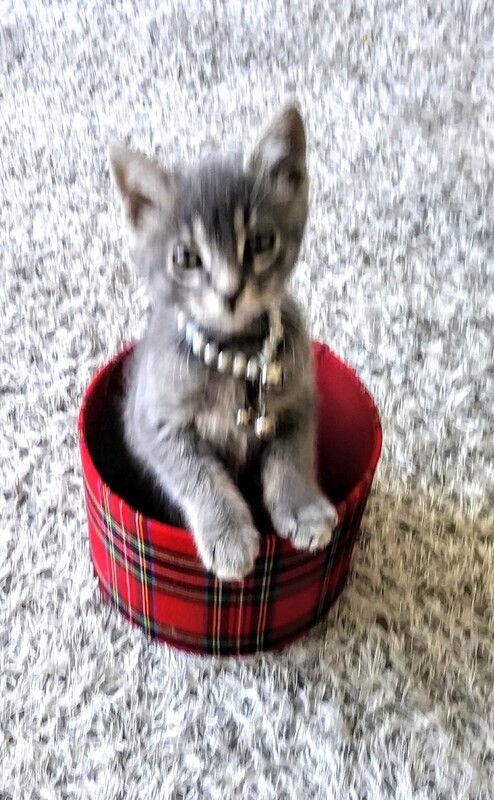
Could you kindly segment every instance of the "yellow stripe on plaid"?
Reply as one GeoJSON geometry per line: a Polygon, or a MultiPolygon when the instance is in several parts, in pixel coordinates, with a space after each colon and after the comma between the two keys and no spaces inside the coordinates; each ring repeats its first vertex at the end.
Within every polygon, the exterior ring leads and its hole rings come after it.
{"type": "Polygon", "coordinates": [[[267,540],[265,564],[259,612],[258,628],[257,633],[257,650],[260,651],[264,643],[264,634],[268,608],[272,570],[274,561],[275,543],[275,536],[268,536],[267,540]]]}
{"type": "MultiPolygon", "coordinates": [[[[129,572],[129,566],[127,554],[127,544],[126,539],[124,536],[123,539],[124,557],[125,563],[125,570],[127,590],[127,596],[130,619],[133,621],[133,617],[132,608],[130,587],[129,572]]],[[[121,499],[119,505],[120,515],[121,527],[124,531],[123,510],[123,502],[121,499]]]]}
{"type": "Polygon", "coordinates": [[[151,634],[151,630],[149,610],[149,598],[147,574],[147,569],[142,522],[143,518],[139,512],[136,512],[136,530],[138,534],[139,552],[139,557],[141,578],[140,582],[142,590],[142,612],[144,619],[146,631],[149,636],[151,634]]]}
{"type": "Polygon", "coordinates": [[[118,582],[115,555],[115,549],[113,537],[112,518],[110,510],[108,492],[108,487],[103,484],[102,487],[102,503],[104,511],[106,525],[105,525],[108,538],[109,547],[107,549],[110,559],[111,583],[111,588],[114,601],[119,594],[118,589],[118,582]]]}

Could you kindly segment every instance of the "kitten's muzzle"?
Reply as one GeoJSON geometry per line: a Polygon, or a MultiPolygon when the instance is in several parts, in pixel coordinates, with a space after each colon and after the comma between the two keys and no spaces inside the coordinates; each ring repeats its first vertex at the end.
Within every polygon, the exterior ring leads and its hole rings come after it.
{"type": "Polygon", "coordinates": [[[232,313],[234,313],[241,295],[243,291],[244,286],[242,284],[235,292],[228,295],[224,297],[224,304],[227,309],[232,313]]]}

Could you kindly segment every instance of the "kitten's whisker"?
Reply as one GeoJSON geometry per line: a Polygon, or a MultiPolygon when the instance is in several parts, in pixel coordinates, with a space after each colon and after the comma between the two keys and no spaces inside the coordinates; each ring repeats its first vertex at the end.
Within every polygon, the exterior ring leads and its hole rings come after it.
{"type": "Polygon", "coordinates": [[[266,190],[264,194],[261,196],[257,193],[253,206],[257,208],[262,205],[263,202],[268,198],[270,194],[269,190],[266,190]]]}
{"type": "Polygon", "coordinates": [[[259,201],[259,194],[260,190],[263,185],[263,177],[260,173],[259,175],[257,175],[254,183],[253,190],[251,196],[251,206],[254,207],[258,205],[265,200],[269,193],[269,190],[266,191],[261,201],[259,201]]]}

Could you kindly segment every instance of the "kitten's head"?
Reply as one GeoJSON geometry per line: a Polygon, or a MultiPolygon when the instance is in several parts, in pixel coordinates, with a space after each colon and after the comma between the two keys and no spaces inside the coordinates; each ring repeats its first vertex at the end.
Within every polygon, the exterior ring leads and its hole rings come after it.
{"type": "Polygon", "coordinates": [[[167,172],[142,155],[121,147],[110,148],[110,166],[114,182],[121,196],[131,255],[139,270],[147,278],[154,303],[173,304],[199,323],[211,330],[228,334],[241,331],[278,299],[297,259],[307,216],[308,180],[306,165],[306,140],[303,122],[296,108],[290,106],[277,115],[261,134],[251,153],[244,158],[211,160],[185,170],[167,172]]]}

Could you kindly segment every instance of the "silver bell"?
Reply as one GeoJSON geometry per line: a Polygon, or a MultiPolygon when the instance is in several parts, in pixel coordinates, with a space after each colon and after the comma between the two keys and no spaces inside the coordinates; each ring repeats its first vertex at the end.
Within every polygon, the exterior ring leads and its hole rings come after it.
{"type": "Polygon", "coordinates": [[[260,368],[259,362],[256,356],[252,356],[249,360],[247,364],[246,371],[246,376],[247,380],[251,382],[255,382],[259,376],[260,368]]]}
{"type": "Polygon", "coordinates": [[[187,322],[187,318],[184,312],[182,311],[178,311],[176,315],[177,330],[180,334],[181,333],[185,331],[187,322]]]}
{"type": "Polygon", "coordinates": [[[197,332],[197,327],[194,322],[190,321],[186,323],[185,330],[185,338],[190,347],[192,345],[194,337],[197,332]]]}
{"type": "Polygon", "coordinates": [[[225,349],[220,351],[218,355],[217,366],[218,371],[222,374],[225,374],[230,372],[232,365],[232,355],[229,350],[225,349]]]}
{"type": "Polygon", "coordinates": [[[206,348],[207,341],[205,333],[203,331],[197,330],[194,334],[192,340],[192,350],[195,356],[199,358],[203,357],[205,346],[206,348]]]}
{"type": "Polygon", "coordinates": [[[232,369],[232,373],[234,378],[238,379],[242,379],[245,377],[247,366],[247,358],[243,352],[239,352],[234,355],[232,369]]]}
{"type": "Polygon", "coordinates": [[[211,367],[216,366],[218,355],[218,347],[216,343],[212,342],[209,342],[205,345],[203,358],[206,366],[211,367]]]}

